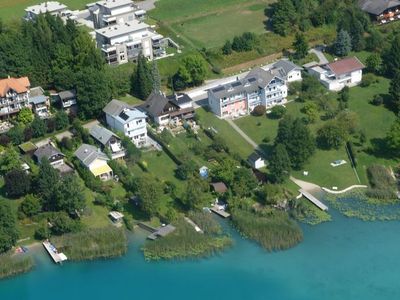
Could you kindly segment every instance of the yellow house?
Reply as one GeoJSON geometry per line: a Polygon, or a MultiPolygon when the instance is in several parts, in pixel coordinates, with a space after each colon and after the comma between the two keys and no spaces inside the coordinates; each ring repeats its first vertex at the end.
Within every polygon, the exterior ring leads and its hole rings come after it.
{"type": "Polygon", "coordinates": [[[94,176],[104,181],[111,179],[113,176],[112,170],[107,163],[109,159],[106,154],[105,154],[98,148],[87,144],[83,144],[75,151],[75,155],[85,167],[89,169],[94,176]]]}

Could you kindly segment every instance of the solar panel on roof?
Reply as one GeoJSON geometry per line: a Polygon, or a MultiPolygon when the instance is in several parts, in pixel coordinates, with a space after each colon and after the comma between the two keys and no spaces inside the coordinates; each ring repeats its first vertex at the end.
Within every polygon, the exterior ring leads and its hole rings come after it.
{"type": "Polygon", "coordinates": [[[213,92],[217,92],[222,91],[225,89],[222,85],[221,87],[219,87],[212,89],[213,92]]]}
{"type": "Polygon", "coordinates": [[[236,87],[241,85],[243,83],[239,82],[235,82],[231,84],[232,87],[236,87]]]}
{"type": "Polygon", "coordinates": [[[125,121],[130,117],[126,114],[127,113],[121,112],[119,116],[119,117],[125,121]]]}
{"type": "Polygon", "coordinates": [[[257,80],[257,79],[253,77],[248,79],[249,82],[253,82],[257,80]]]}

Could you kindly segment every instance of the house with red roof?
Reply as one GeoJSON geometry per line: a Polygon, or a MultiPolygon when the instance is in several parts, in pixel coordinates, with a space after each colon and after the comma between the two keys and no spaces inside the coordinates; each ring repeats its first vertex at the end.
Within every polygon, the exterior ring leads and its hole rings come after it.
{"type": "Polygon", "coordinates": [[[321,83],[331,91],[340,91],[346,86],[350,87],[358,85],[362,80],[362,71],[365,67],[358,59],[357,57],[350,57],[342,59],[324,65],[320,65],[314,66],[308,69],[308,72],[312,75],[318,78],[321,83]]]}
{"type": "Polygon", "coordinates": [[[29,101],[30,87],[30,82],[28,77],[24,77],[18,78],[8,77],[10,78],[0,79],[0,118],[3,119],[8,117],[19,112],[23,107],[30,107],[29,101]]]}

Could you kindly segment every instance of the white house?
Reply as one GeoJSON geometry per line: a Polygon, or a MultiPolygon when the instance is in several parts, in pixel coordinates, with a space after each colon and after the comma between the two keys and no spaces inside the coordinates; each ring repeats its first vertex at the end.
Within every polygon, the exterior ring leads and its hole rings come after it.
{"type": "Polygon", "coordinates": [[[111,179],[113,176],[113,172],[107,163],[109,159],[105,153],[101,152],[99,148],[87,144],[83,144],[75,151],[75,155],[79,160],[84,167],[88,169],[94,176],[104,181],[111,179]]]}
{"type": "Polygon", "coordinates": [[[151,26],[136,19],[121,24],[117,24],[103,28],[95,30],[96,40],[97,46],[101,51],[105,58],[108,64],[122,64],[137,58],[140,52],[145,57],[152,59],[155,57],[161,57],[166,55],[165,46],[167,42],[164,37],[153,30],[151,26]]]}
{"type": "MultiPolygon", "coordinates": [[[[121,24],[132,21],[137,18],[135,12],[138,11],[138,7],[130,0],[105,0],[99,1],[89,6],[90,15],[93,21],[94,28],[98,29],[101,28],[118,24],[121,24]]],[[[143,14],[138,14],[141,16],[143,14]]]]}
{"type": "Polygon", "coordinates": [[[34,20],[38,15],[48,13],[54,16],[62,16],[69,11],[66,5],[56,1],[47,1],[36,5],[30,6],[25,9],[25,14],[24,19],[29,20],[27,21],[34,20]]]}
{"type": "Polygon", "coordinates": [[[278,104],[282,104],[286,102],[287,92],[287,86],[285,80],[278,75],[278,72],[271,70],[267,71],[261,68],[255,68],[243,79],[239,80],[223,85],[208,90],[208,103],[213,113],[222,118],[229,117],[236,117],[248,114],[258,105],[263,105],[267,107],[271,107],[278,104]]]}
{"type": "Polygon", "coordinates": [[[284,78],[286,82],[291,83],[289,82],[300,81],[302,80],[302,72],[303,68],[286,59],[282,59],[273,64],[272,69],[273,70],[277,71],[280,76],[280,77],[284,78]]]}
{"type": "Polygon", "coordinates": [[[5,119],[12,115],[17,114],[21,109],[25,107],[29,107],[30,89],[30,82],[28,77],[24,77],[18,78],[8,77],[10,78],[0,79],[0,119],[5,119]]]}
{"type": "Polygon", "coordinates": [[[114,99],[107,104],[107,105],[103,110],[106,116],[106,121],[108,125],[112,128],[117,131],[123,132],[125,136],[128,136],[137,147],[147,146],[147,133],[146,114],[135,108],[119,100],[114,99]]]}
{"type": "Polygon", "coordinates": [[[265,166],[265,162],[263,158],[261,158],[258,154],[254,152],[249,156],[248,161],[250,163],[251,167],[255,169],[259,169],[265,166]]]}
{"type": "Polygon", "coordinates": [[[318,78],[321,83],[331,91],[340,91],[346,86],[350,87],[358,85],[362,80],[362,71],[365,66],[355,57],[349,57],[324,65],[311,67],[308,71],[310,74],[318,78]]]}

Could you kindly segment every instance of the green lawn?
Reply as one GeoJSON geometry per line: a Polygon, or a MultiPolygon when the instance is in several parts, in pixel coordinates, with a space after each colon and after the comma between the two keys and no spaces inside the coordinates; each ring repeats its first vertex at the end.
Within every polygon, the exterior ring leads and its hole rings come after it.
{"type": "Polygon", "coordinates": [[[241,157],[245,159],[254,151],[253,147],[249,144],[225,121],[218,118],[212,113],[207,111],[202,108],[196,110],[197,115],[199,116],[201,125],[205,128],[213,127],[224,139],[232,152],[238,153],[241,157]]]}
{"type": "MultiPolygon", "coordinates": [[[[14,1],[8,0],[0,0],[0,19],[8,21],[9,20],[13,20],[21,18],[25,14],[24,10],[26,7],[38,4],[45,1],[41,0],[18,0],[14,1]]],[[[62,0],[61,3],[65,4],[70,10],[83,9],[87,3],[94,2],[90,0],[62,0]]]]}
{"type": "Polygon", "coordinates": [[[124,95],[126,96],[120,97],[119,96],[119,100],[120,100],[127,103],[127,104],[136,106],[144,103],[144,101],[129,94],[124,95]]]}

